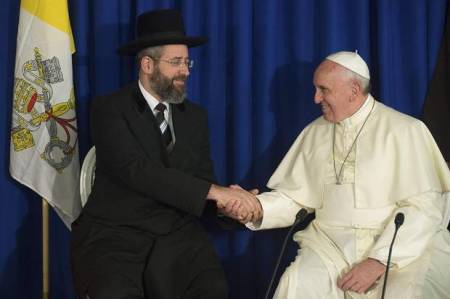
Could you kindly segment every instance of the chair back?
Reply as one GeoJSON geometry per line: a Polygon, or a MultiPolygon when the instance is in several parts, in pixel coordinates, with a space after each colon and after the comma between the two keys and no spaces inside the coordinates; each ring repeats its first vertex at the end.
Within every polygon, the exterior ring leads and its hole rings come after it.
{"type": "Polygon", "coordinates": [[[82,164],[80,175],[80,191],[82,208],[85,205],[91,192],[93,184],[94,184],[95,176],[96,158],[95,147],[92,147],[88,152],[82,164]]]}

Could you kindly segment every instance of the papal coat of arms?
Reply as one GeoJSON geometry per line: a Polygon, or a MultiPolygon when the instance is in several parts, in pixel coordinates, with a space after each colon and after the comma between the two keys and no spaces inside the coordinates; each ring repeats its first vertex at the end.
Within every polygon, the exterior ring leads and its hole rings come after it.
{"type": "Polygon", "coordinates": [[[23,78],[15,78],[13,106],[13,114],[12,141],[16,152],[27,150],[35,146],[35,138],[41,138],[43,134],[48,134],[49,138],[44,151],[40,153],[42,158],[52,167],[58,171],[61,171],[69,165],[72,159],[77,143],[77,134],[75,112],[69,113],[68,112],[75,109],[75,102],[74,93],[72,88],[66,99],[53,99],[53,85],[64,81],[63,74],[57,57],[45,60],[42,59],[42,55],[39,48],[34,48],[34,59],[25,62],[22,67],[23,78]],[[74,116],[70,118],[63,118],[66,113],[74,116]]]}

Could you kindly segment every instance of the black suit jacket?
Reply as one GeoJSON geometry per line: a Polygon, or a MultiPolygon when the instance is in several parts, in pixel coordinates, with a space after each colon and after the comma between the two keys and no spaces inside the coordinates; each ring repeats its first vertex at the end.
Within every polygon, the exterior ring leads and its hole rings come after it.
{"type": "Polygon", "coordinates": [[[112,94],[97,98],[92,102],[91,117],[92,138],[96,149],[96,169],[94,186],[83,212],[90,219],[107,224],[124,226],[146,231],[156,235],[166,234],[202,214],[206,202],[205,198],[214,179],[212,163],[210,159],[207,115],[201,107],[188,101],[178,105],[172,105],[172,117],[176,140],[173,150],[169,155],[163,144],[162,136],[155,119],[136,82],[112,94]]]}

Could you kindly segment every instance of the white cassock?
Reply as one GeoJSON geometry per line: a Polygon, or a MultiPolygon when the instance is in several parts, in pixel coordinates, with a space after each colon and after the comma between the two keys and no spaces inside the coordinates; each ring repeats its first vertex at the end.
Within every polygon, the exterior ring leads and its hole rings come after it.
{"type": "Polygon", "coordinates": [[[248,224],[249,229],[265,229],[291,226],[300,207],[305,207],[316,213],[316,217],[306,229],[295,234],[294,239],[301,247],[299,254],[282,276],[274,297],[291,299],[306,298],[380,298],[383,278],[365,294],[358,294],[350,291],[344,292],[337,287],[336,280],[355,264],[369,257],[374,258],[386,264],[389,248],[394,231],[394,217],[399,211],[405,214],[405,220],[398,232],[392,255],[391,266],[385,298],[450,298],[450,234],[447,230],[450,206],[450,172],[437,146],[427,128],[421,121],[396,111],[376,101],[369,95],[363,106],[352,116],[336,124],[334,148],[336,171],[333,160],[333,124],[320,117],[303,130],[267,184],[273,191],[258,195],[264,211],[264,217],[260,225],[248,224]],[[336,184],[336,175],[349,152],[341,173],[341,184],[336,184]],[[352,144],[367,116],[367,121],[352,148],[352,144]]]}

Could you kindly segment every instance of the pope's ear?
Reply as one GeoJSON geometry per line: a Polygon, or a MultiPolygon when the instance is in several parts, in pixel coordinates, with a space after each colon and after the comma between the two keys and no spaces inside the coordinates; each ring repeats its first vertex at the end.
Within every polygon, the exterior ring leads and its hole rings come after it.
{"type": "Polygon", "coordinates": [[[353,97],[354,97],[360,94],[362,91],[361,85],[355,80],[353,80],[351,86],[351,93],[353,97]]]}
{"type": "Polygon", "coordinates": [[[352,94],[356,96],[361,90],[361,87],[359,83],[355,81],[354,81],[352,85],[352,94]]]}

